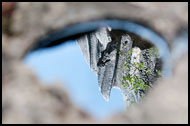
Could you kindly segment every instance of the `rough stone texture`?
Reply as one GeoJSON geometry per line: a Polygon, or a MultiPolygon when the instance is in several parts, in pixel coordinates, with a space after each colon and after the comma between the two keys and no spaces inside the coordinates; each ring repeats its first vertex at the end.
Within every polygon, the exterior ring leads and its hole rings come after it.
{"type": "Polygon", "coordinates": [[[144,103],[138,105],[131,108],[127,115],[130,117],[136,117],[137,120],[133,123],[148,123],[146,122],[153,123],[187,123],[188,121],[188,109],[187,111],[188,105],[188,60],[187,55],[186,55],[179,59],[182,61],[176,64],[176,68],[174,71],[174,75],[171,77],[165,80],[161,80],[154,89],[149,93],[149,97],[144,98],[144,103]],[[156,117],[153,115],[157,115],[156,117]]]}
{"type": "Polygon", "coordinates": [[[156,32],[161,34],[168,42],[168,43],[172,43],[177,32],[183,27],[188,27],[188,13],[187,8],[188,10],[188,3],[142,3],[144,4],[127,2],[123,3],[97,3],[99,2],[93,3],[87,3],[89,2],[81,3],[77,3],[73,2],[69,3],[34,3],[36,2],[28,3],[23,2],[18,4],[17,3],[17,8],[14,12],[12,22],[15,22],[11,26],[10,31],[15,35],[9,40],[11,44],[10,43],[8,47],[12,49],[7,50],[9,54],[15,56],[13,57],[22,58],[25,54],[38,39],[58,29],[61,29],[68,25],[80,22],[104,18],[117,18],[133,20],[140,23],[148,26],[156,31],[156,32]],[[18,47],[24,47],[18,50],[14,50],[15,46],[18,47]],[[14,42],[10,41],[14,40],[14,42]]]}
{"type": "MultiPolygon", "coordinates": [[[[69,103],[60,99],[67,99],[63,90],[60,86],[51,87],[42,85],[31,71],[25,70],[27,69],[21,60],[36,42],[40,38],[56,30],[61,29],[68,25],[75,23],[96,19],[104,18],[108,17],[113,18],[129,19],[148,26],[165,38],[168,43],[170,48],[175,47],[174,43],[180,29],[188,27],[188,3],[165,3],[137,3],[133,2],[119,3],[62,3],[18,3],[12,15],[10,26],[3,26],[2,31],[4,31],[7,27],[12,34],[8,35],[5,31],[2,35],[2,89],[2,123],[72,123],[101,123],[97,121],[90,121],[91,119],[82,112],[69,103]],[[54,89],[59,94],[54,95],[54,89]],[[36,118],[40,116],[42,118],[36,118]]],[[[166,80],[161,80],[156,83],[158,83],[142,103],[133,107],[126,112],[127,116],[124,114],[115,115],[102,123],[188,123],[188,102],[187,104],[188,98],[188,70],[188,52],[183,52],[183,58],[178,58],[178,63],[174,63],[173,71],[173,75],[166,80]]]]}
{"type": "Polygon", "coordinates": [[[69,97],[66,92],[63,88],[61,84],[56,84],[49,86],[42,84],[36,77],[30,69],[25,67],[24,64],[14,62],[11,66],[11,71],[4,77],[3,75],[3,81],[2,104],[2,123],[91,123],[95,120],[88,114],[79,108],[71,102],[69,97]]]}
{"type": "MultiPolygon", "coordinates": [[[[86,59],[89,66],[92,70],[97,76],[100,90],[104,98],[105,98],[108,102],[112,87],[118,88],[122,91],[123,98],[128,108],[131,104],[139,101],[140,99],[148,89],[149,86],[150,88],[155,80],[156,82],[157,75],[157,71],[162,69],[157,66],[160,66],[161,62],[158,52],[156,53],[155,47],[146,41],[144,41],[141,39],[132,39],[127,32],[118,30],[112,30],[104,27],[98,31],[94,33],[88,34],[81,38],[77,39],[77,41],[86,59]]],[[[137,38],[134,34],[132,38],[137,38]]]]}
{"type": "Polygon", "coordinates": [[[165,80],[163,80],[157,81],[157,83],[153,89],[148,93],[147,97],[144,97],[143,102],[140,103],[133,106],[131,106],[131,108],[126,111],[126,114],[121,114],[123,113],[112,115],[106,120],[105,119],[103,123],[131,123],[135,124],[144,123],[151,123],[156,124],[154,123],[168,124],[172,123],[175,124],[184,123],[188,124],[188,70],[188,55],[186,54],[181,57],[179,62],[175,63],[176,68],[173,72],[173,76],[165,80]]]}

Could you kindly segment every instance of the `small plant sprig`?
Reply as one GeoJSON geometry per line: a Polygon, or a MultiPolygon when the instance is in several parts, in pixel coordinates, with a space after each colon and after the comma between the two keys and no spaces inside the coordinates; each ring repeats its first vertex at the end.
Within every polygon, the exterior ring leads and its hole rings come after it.
{"type": "MultiPolygon", "coordinates": [[[[124,74],[125,74],[121,79],[122,86],[125,88],[130,86],[129,85],[129,84],[132,85],[132,89],[136,90],[135,91],[135,93],[138,93],[139,90],[143,90],[144,91],[148,90],[149,86],[147,83],[145,83],[143,79],[135,75],[130,74],[129,72],[126,75],[125,71],[128,71],[130,70],[130,65],[127,63],[130,61],[132,53],[133,53],[132,50],[133,49],[129,49],[128,53],[129,55],[125,58],[126,62],[124,62],[123,66],[120,68],[126,68],[125,69],[125,70],[123,69],[122,72],[124,74]]],[[[139,62],[141,63],[135,63],[131,65],[136,69],[134,70],[142,70],[146,67],[144,67],[144,62],[139,62]]],[[[149,74],[152,72],[149,70],[147,70],[146,73],[149,74]]],[[[123,52],[120,52],[120,55],[123,55],[123,52]]]]}
{"type": "MultiPolygon", "coordinates": [[[[148,91],[151,85],[151,83],[149,79],[149,77],[151,77],[155,75],[155,74],[149,67],[148,69],[147,64],[145,68],[145,63],[141,61],[142,62],[136,62],[132,64],[130,62],[133,51],[132,49],[129,49],[127,57],[126,57],[124,62],[122,66],[121,65],[122,73],[121,83],[124,89],[125,88],[130,88],[136,95],[139,94],[141,95],[142,91],[144,93],[148,91]],[[140,74],[143,76],[140,76],[136,74],[135,73],[135,71],[143,72],[140,74]],[[133,72],[134,72],[134,73],[130,73],[133,72]]],[[[159,54],[158,49],[156,48],[151,48],[146,51],[146,55],[153,55],[158,56],[159,54]]],[[[125,100],[131,104],[136,103],[133,100],[128,98],[129,99],[125,100]]],[[[156,70],[156,73],[159,77],[162,74],[160,70],[156,70]]],[[[124,52],[119,52],[119,54],[123,56],[124,54],[124,52]]],[[[142,56],[144,56],[145,55],[139,54],[142,56]]]]}

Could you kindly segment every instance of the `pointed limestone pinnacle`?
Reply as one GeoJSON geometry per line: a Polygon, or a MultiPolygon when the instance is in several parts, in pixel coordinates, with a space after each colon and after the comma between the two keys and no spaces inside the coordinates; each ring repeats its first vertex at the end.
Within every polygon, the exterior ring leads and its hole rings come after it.
{"type": "Polygon", "coordinates": [[[137,37],[124,31],[118,30],[113,30],[109,27],[104,27],[93,33],[88,34],[81,38],[77,39],[77,43],[78,43],[89,66],[93,72],[97,75],[98,79],[98,83],[100,92],[102,93],[103,97],[106,101],[109,101],[110,94],[113,87],[120,89],[122,93],[124,101],[126,101],[128,107],[129,105],[135,102],[138,102],[143,95],[144,91],[152,82],[156,78],[156,74],[154,72],[156,67],[155,65],[157,61],[158,57],[154,54],[150,54],[147,52],[153,52],[151,46],[145,46],[149,44],[141,39],[133,39],[137,37]],[[134,80],[137,83],[133,83],[134,80]]]}

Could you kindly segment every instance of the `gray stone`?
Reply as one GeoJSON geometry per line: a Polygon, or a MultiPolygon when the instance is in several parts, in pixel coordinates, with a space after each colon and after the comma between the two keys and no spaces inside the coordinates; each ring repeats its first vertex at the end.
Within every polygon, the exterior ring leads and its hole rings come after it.
{"type": "MultiPolygon", "coordinates": [[[[16,2],[17,6],[12,16],[11,27],[8,27],[12,33],[12,37],[4,33],[2,35],[2,117],[2,123],[136,123],[188,123],[188,51],[187,53],[188,42],[183,47],[183,42],[177,40],[178,32],[181,28],[188,28],[188,2],[143,2],[111,2],[107,3],[99,2],[80,3],[70,2],[55,3],[41,2],[16,2]],[[172,77],[162,80],[158,79],[157,83],[142,101],[144,101],[127,110],[129,111],[112,115],[106,120],[98,121],[100,120],[90,121],[89,115],[85,116],[84,112],[79,109],[75,109],[71,103],[63,100],[69,98],[64,95],[65,91],[62,86],[44,86],[31,71],[26,70],[26,66],[22,62],[22,58],[27,55],[27,53],[36,43],[42,37],[47,36],[51,33],[64,28],[69,25],[92,20],[104,19],[109,18],[129,20],[146,26],[158,33],[164,38],[169,46],[170,51],[174,51],[172,57],[173,71],[172,77]]],[[[2,31],[6,29],[6,28],[2,23],[2,31]]]]}
{"type": "MultiPolygon", "coordinates": [[[[117,88],[121,90],[123,97],[124,101],[126,101],[128,107],[133,103],[138,102],[140,99],[148,89],[151,86],[158,76],[157,72],[161,70],[161,66],[161,62],[158,51],[153,45],[149,44],[145,41],[140,41],[140,39],[136,39],[132,39],[128,33],[124,31],[114,30],[108,28],[104,27],[97,31],[98,32],[88,34],[81,38],[77,39],[77,44],[78,43],[80,47],[89,66],[92,70],[98,77],[99,88],[102,94],[106,101],[108,101],[112,88],[117,88]],[[143,46],[147,44],[149,46],[143,46]]],[[[134,38],[134,34],[133,37],[134,38]]]]}

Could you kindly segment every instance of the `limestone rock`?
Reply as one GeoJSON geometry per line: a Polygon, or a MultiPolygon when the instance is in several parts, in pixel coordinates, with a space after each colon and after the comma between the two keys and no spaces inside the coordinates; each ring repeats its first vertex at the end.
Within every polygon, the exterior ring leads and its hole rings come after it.
{"type": "Polygon", "coordinates": [[[124,31],[116,30],[112,30],[112,31],[105,27],[104,27],[97,31],[98,32],[88,34],[81,38],[77,39],[79,45],[89,66],[92,70],[97,76],[100,90],[105,100],[109,101],[110,92],[113,87],[118,88],[121,90],[124,100],[127,104],[127,106],[135,102],[138,102],[140,99],[156,79],[158,77],[157,72],[161,70],[160,64],[161,64],[160,58],[158,52],[155,47],[149,43],[145,41],[141,41],[138,39],[132,39],[128,33],[124,31]],[[143,46],[147,44],[149,46],[143,46]]]}
{"type": "MultiPolygon", "coordinates": [[[[54,87],[46,85],[45,88],[42,83],[38,82],[36,76],[31,71],[27,71],[22,63],[22,59],[41,37],[47,36],[51,33],[64,28],[69,25],[82,22],[93,20],[110,18],[139,21],[138,23],[145,25],[161,35],[166,41],[169,47],[173,47],[174,42],[180,43],[180,41],[176,40],[176,36],[181,28],[188,28],[188,2],[159,2],[161,3],[153,2],[112,2],[106,3],[100,2],[92,3],[74,2],[56,3],[32,2],[17,2],[17,6],[12,16],[10,31],[12,32],[12,36],[7,36],[4,32],[2,35],[2,92],[2,123],[19,123],[23,122],[28,123],[87,123],[96,123],[100,121],[91,122],[88,117],[84,113],[73,108],[73,104],[66,105],[68,100],[62,100],[67,99],[64,94],[64,90],[59,85],[54,87]],[[66,109],[68,113],[64,114],[63,113],[66,109]]],[[[185,57],[181,58],[177,58],[175,52],[173,56],[178,63],[173,68],[173,75],[166,80],[157,81],[158,84],[154,86],[153,90],[147,94],[147,99],[127,112],[127,116],[119,114],[114,116],[107,121],[100,122],[102,123],[188,123],[188,53],[185,48],[185,57]]],[[[184,49],[176,50],[175,45],[173,50],[181,53],[184,49]]],[[[6,30],[6,26],[2,24],[2,31],[6,30]]],[[[188,47],[188,40],[185,46],[188,47]]]]}

